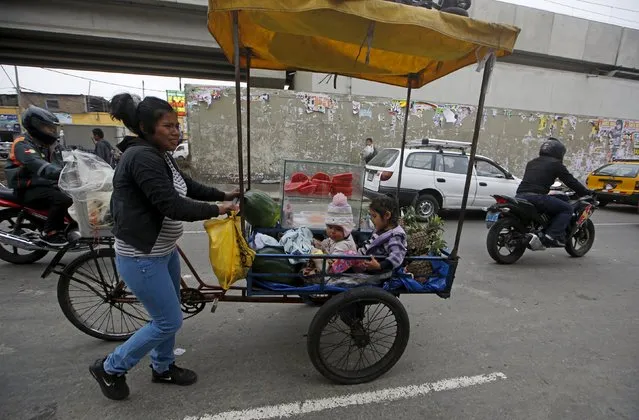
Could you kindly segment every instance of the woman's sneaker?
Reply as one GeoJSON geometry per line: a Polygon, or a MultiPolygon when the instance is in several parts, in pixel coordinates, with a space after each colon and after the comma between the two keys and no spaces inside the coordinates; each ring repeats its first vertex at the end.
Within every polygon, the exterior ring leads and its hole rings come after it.
{"type": "Polygon", "coordinates": [[[130,392],[124,374],[120,375],[116,375],[108,374],[104,369],[103,364],[106,359],[98,359],[88,368],[91,374],[99,384],[103,394],[108,398],[114,400],[121,400],[127,398],[130,392]]]}
{"type": "Polygon", "coordinates": [[[152,370],[152,382],[173,384],[186,386],[194,384],[197,380],[197,374],[191,370],[178,367],[173,362],[169,367],[167,371],[162,373],[157,373],[151,366],[152,370]]]}

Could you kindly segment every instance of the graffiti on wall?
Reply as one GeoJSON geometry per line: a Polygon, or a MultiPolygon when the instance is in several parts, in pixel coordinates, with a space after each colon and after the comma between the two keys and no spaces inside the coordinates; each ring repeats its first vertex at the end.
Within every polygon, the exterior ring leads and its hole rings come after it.
{"type": "MultiPolygon", "coordinates": [[[[251,163],[253,171],[263,174],[265,179],[279,179],[283,159],[302,159],[358,163],[365,138],[373,137],[377,148],[396,147],[401,143],[403,123],[407,105],[404,100],[333,94],[316,94],[260,89],[252,101],[254,109],[251,132],[253,154],[251,163]]],[[[527,162],[538,154],[539,146],[549,136],[559,137],[567,145],[566,165],[582,180],[588,173],[612,159],[639,155],[639,121],[610,119],[497,108],[487,108],[481,118],[479,153],[492,158],[508,168],[513,174],[521,176],[527,162]]],[[[235,120],[234,94],[232,88],[191,87],[187,92],[187,103],[200,104],[189,108],[193,131],[191,140],[195,168],[208,175],[208,179],[221,179],[236,171],[235,120]],[[209,103],[209,92],[216,92],[211,98],[209,103]]],[[[471,141],[476,117],[476,107],[456,104],[439,104],[414,100],[409,107],[408,139],[439,138],[462,141],[471,141]]]]}

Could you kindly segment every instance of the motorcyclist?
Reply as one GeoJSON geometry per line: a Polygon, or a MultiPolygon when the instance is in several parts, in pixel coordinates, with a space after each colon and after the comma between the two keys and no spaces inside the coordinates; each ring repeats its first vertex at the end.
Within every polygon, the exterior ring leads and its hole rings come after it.
{"type": "Polygon", "coordinates": [[[56,116],[47,110],[31,105],[22,115],[22,124],[27,133],[23,136],[15,139],[11,147],[10,153],[5,166],[5,173],[9,187],[14,189],[18,199],[25,205],[35,208],[48,210],[48,217],[45,223],[41,238],[45,243],[54,246],[63,246],[68,242],[64,233],[64,219],[68,209],[73,203],[70,197],[58,189],[57,185],[63,166],[61,148],[58,142],[58,136],[59,122],[56,116]]]}
{"type": "Polygon", "coordinates": [[[517,198],[522,198],[534,204],[537,209],[551,217],[552,219],[541,240],[544,245],[554,247],[565,247],[566,231],[573,213],[573,208],[568,202],[548,194],[552,185],[557,178],[579,196],[590,195],[592,192],[576,179],[568,170],[562,162],[567,148],[556,138],[550,137],[541,145],[538,157],[528,162],[522,181],[517,190],[517,198]]]}

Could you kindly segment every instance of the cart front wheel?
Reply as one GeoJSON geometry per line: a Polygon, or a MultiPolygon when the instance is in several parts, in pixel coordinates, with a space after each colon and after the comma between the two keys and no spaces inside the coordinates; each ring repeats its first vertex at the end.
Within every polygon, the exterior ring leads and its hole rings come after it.
{"type": "Polygon", "coordinates": [[[307,347],[310,359],[317,370],[328,379],[339,384],[357,384],[371,381],[382,375],[393,367],[401,357],[408,343],[410,332],[410,325],[408,315],[404,307],[396,297],[382,289],[371,287],[360,287],[335,296],[326,302],[318,311],[310,325],[308,334],[307,347]]]}

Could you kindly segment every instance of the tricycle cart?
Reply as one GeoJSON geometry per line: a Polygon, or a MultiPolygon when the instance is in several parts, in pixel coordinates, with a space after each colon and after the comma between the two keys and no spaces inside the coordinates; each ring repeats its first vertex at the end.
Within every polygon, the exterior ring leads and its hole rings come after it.
{"type": "MultiPolygon", "coordinates": [[[[245,287],[232,286],[227,290],[202,280],[182,250],[180,254],[198,282],[194,288],[182,280],[182,308],[187,318],[199,313],[210,303],[213,312],[219,301],[293,303],[312,302],[321,305],[310,326],[308,336],[308,353],[313,364],[325,377],[338,383],[353,384],[373,380],[390,369],[401,357],[409,339],[409,317],[398,296],[408,293],[434,293],[443,298],[449,298],[459,258],[458,253],[488,82],[496,58],[512,52],[519,29],[383,0],[209,0],[208,28],[227,57],[235,66],[235,74],[239,179],[241,192],[250,187],[251,160],[250,119],[250,72],[252,68],[293,71],[301,70],[342,75],[405,87],[407,91],[400,163],[403,161],[412,90],[476,62],[483,75],[461,211],[452,252],[436,257],[413,257],[428,260],[442,269],[433,276],[440,280],[439,287],[415,289],[396,275],[378,286],[361,286],[348,289],[328,285],[325,280],[326,259],[336,256],[322,256],[324,269],[320,274],[318,284],[302,287],[283,285],[264,278],[265,274],[248,272],[245,287]],[[245,173],[240,80],[246,80],[246,116],[247,120],[245,173]]],[[[64,314],[80,330],[92,336],[107,340],[125,340],[147,321],[147,313],[119,277],[115,268],[113,242],[111,238],[86,239],[91,250],[60,269],[59,262],[65,251],[59,253],[44,273],[59,273],[58,299],[64,314]]],[[[291,258],[283,254],[260,254],[256,258],[291,258]]],[[[400,164],[398,190],[401,184],[402,168],[400,164]]],[[[304,254],[295,258],[319,258],[304,254]]],[[[242,231],[246,233],[245,224],[242,219],[242,231]]]]}

